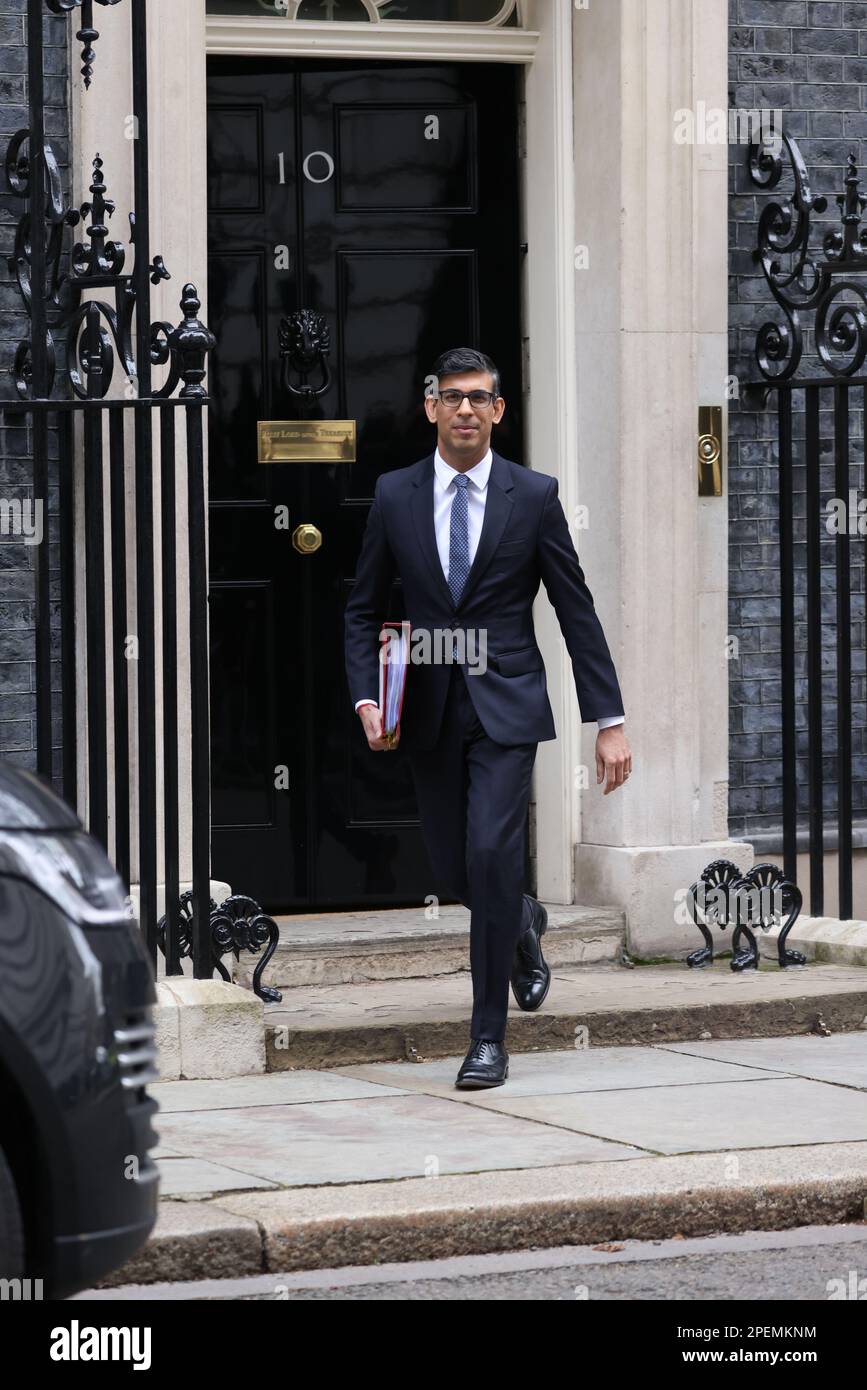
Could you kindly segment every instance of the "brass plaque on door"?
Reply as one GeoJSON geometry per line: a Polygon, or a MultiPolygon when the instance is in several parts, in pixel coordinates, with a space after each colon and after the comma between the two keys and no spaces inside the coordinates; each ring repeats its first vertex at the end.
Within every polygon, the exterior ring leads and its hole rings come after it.
{"type": "Polygon", "coordinates": [[[259,463],[313,462],[330,463],[352,463],[356,461],[356,421],[312,420],[308,421],[257,421],[259,463]]]}

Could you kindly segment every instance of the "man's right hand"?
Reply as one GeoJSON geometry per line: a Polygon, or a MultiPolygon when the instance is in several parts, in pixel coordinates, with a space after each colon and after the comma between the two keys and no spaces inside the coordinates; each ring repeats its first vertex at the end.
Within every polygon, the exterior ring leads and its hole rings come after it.
{"type": "Polygon", "coordinates": [[[382,718],[378,707],[371,705],[364,705],[357,711],[362,723],[369,747],[373,751],[391,751],[398,746],[400,738],[400,724],[398,723],[394,736],[390,739],[382,736],[382,718]]]}

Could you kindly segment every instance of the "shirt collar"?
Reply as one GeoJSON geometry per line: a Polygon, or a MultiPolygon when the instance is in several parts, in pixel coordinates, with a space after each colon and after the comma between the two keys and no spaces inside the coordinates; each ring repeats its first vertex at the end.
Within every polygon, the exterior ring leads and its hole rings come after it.
{"type": "MultiPolygon", "coordinates": [[[[484,491],[488,483],[493,459],[493,453],[490,447],[485,456],[471,469],[466,471],[465,476],[475,484],[480,491],[484,491]]],[[[441,486],[445,490],[451,485],[454,480],[457,471],[445,461],[437,447],[434,457],[434,469],[441,486]]]]}

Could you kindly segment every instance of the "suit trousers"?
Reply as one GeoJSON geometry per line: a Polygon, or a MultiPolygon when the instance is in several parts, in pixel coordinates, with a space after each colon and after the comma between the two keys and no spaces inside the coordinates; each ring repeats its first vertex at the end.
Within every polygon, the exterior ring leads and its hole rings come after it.
{"type": "Polygon", "coordinates": [[[430,750],[408,752],[426,846],[440,890],[461,901],[471,912],[470,956],[473,990],[471,1037],[504,1041],[512,965],[519,937],[530,921],[529,905],[525,904],[525,829],[537,742],[508,747],[488,738],[472,704],[467,683],[473,679],[460,664],[454,664],[438,740],[430,750]]]}

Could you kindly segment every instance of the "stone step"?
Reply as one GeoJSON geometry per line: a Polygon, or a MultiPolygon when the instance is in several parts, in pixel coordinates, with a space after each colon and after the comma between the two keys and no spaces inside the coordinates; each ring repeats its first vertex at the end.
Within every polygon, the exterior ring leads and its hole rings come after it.
{"type": "MultiPolygon", "coordinates": [[[[285,990],[370,983],[389,980],[403,981],[415,977],[431,978],[469,971],[469,912],[460,905],[439,906],[437,919],[427,919],[424,907],[384,911],[352,912],[277,918],[281,941],[263,976],[264,983],[285,990]]],[[[619,908],[547,905],[548,927],[544,937],[545,955],[552,965],[575,967],[619,962],[625,931],[625,914],[619,908]]],[[[257,958],[244,956],[235,966],[233,980],[249,988],[257,958]]]]}
{"type": "MultiPolygon", "coordinates": [[[[523,1013],[510,995],[507,1046],[509,1052],[683,1041],[849,1031],[867,1026],[867,971],[854,967],[813,964],[782,970],[764,961],[760,970],[734,974],[725,958],[706,969],[691,971],[685,964],[644,966],[630,969],[609,965],[592,968],[554,965],[551,989],[540,1011],[523,1013]]],[[[369,1061],[423,1060],[464,1053],[468,1045],[472,998],[471,976],[468,971],[421,978],[383,979],[361,984],[313,986],[288,990],[281,1004],[265,1006],[267,1068],[272,1071],[304,1067],[318,1069],[369,1061]]]]}

